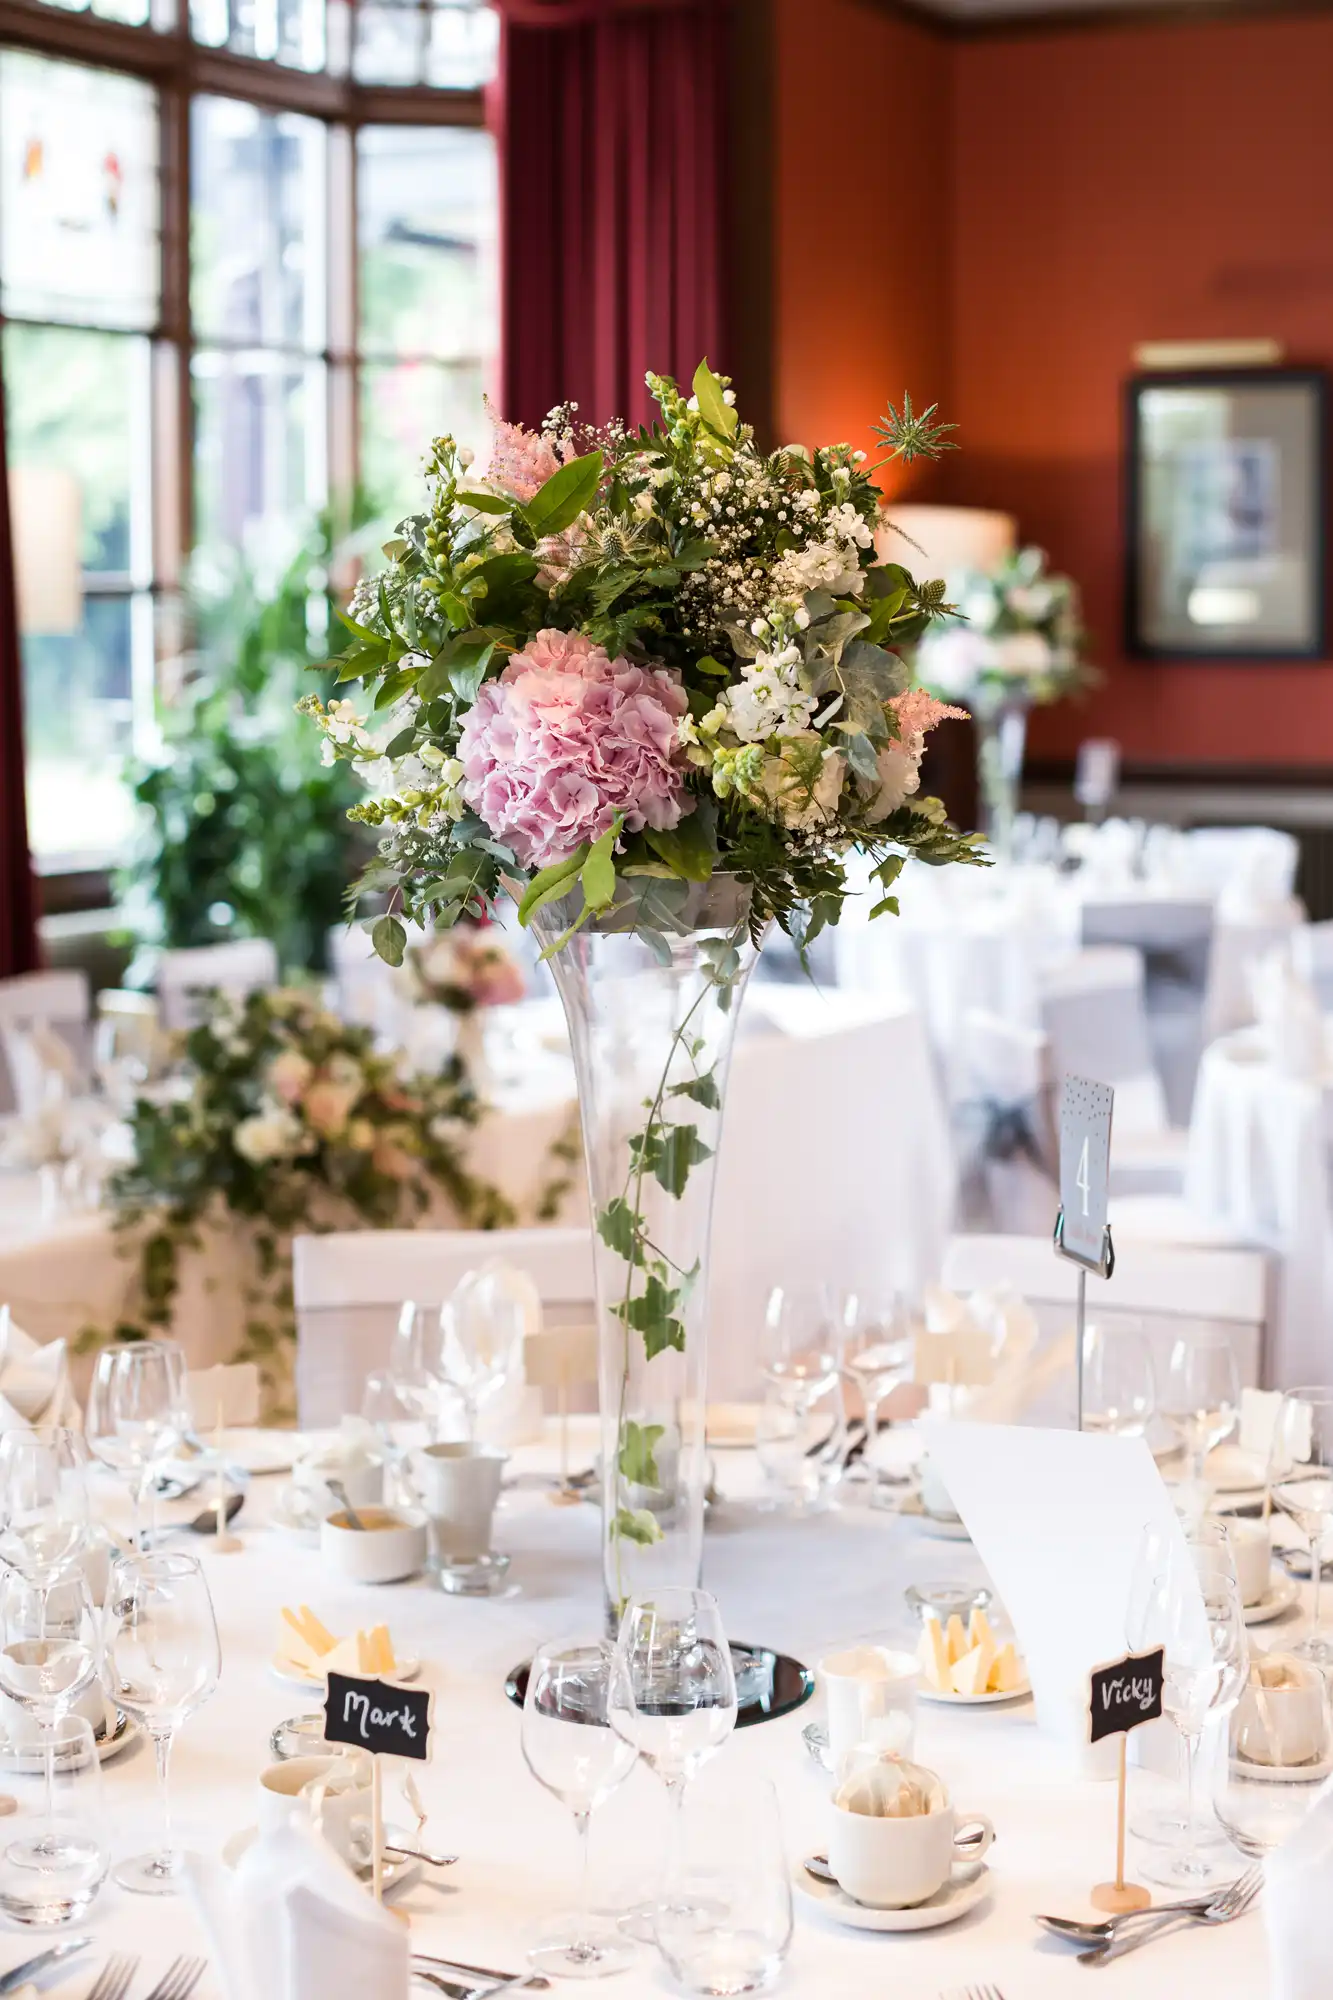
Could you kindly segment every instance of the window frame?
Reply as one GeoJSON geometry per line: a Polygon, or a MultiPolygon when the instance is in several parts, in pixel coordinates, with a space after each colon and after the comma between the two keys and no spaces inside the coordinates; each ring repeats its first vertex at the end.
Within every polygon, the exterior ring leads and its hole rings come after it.
{"type": "MultiPolygon", "coordinates": [[[[307,71],[195,42],[189,31],[189,0],[176,0],[176,22],[169,28],[121,23],[38,0],[0,0],[0,46],[136,76],[157,89],[159,119],[160,297],[158,321],[149,331],[152,375],[152,577],[147,589],[155,607],[159,658],[166,633],[180,630],[182,580],[195,537],[194,422],[191,365],[196,347],[213,348],[217,342],[195,339],[190,297],[191,103],[196,96],[230,96],[269,111],[288,111],[320,119],[327,126],[327,322],[323,351],[329,496],[352,495],[359,484],[361,431],[356,164],[356,133],[368,125],[486,127],[491,87],[365,84],[351,74],[358,0],[346,0],[347,75],[307,71]]],[[[66,869],[44,870],[36,863],[46,902],[59,901],[66,869]]],[[[0,315],[0,325],[49,323],[0,315]]]]}

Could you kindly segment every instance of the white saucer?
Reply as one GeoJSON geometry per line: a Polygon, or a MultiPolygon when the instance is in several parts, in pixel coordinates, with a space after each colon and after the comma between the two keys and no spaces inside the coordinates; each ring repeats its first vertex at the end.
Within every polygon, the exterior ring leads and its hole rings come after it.
{"type": "Polygon", "coordinates": [[[1017,1701],[1031,1694],[1031,1682],[1025,1679],[1020,1687],[1012,1690],[988,1692],[980,1695],[967,1695],[951,1690],[939,1690],[923,1682],[917,1684],[917,1699],[940,1704],[970,1707],[989,1706],[1017,1701]]]}
{"type": "Polygon", "coordinates": [[[970,1535],[961,1519],[942,1518],[927,1512],[918,1492],[906,1496],[898,1508],[899,1515],[918,1523],[926,1533],[945,1539],[956,1541],[970,1541],[970,1535]]]}
{"type": "MultiPolygon", "coordinates": [[[[289,1472],[294,1466],[297,1450],[303,1439],[297,1432],[250,1426],[222,1429],[222,1451],[226,1460],[256,1477],[289,1472]]],[[[213,1439],[210,1433],[207,1441],[211,1445],[213,1439]]]]}
{"type": "MultiPolygon", "coordinates": [[[[117,1756],[140,1736],[140,1727],[123,1712],[108,1703],[105,1708],[103,1732],[95,1737],[95,1746],[99,1764],[103,1764],[117,1756]]],[[[0,1744],[0,1771],[26,1775],[40,1774],[45,1768],[43,1751],[36,1744],[15,1748],[0,1744]]],[[[58,1755],[56,1768],[58,1772],[63,1766],[58,1755]]]]}
{"type": "MultiPolygon", "coordinates": [[[[415,1859],[407,1857],[395,1860],[385,1857],[383,1868],[383,1885],[385,1893],[407,1885],[419,1877],[422,1864],[415,1859]]],[[[234,1869],[258,1836],[259,1829],[252,1825],[230,1836],[221,1849],[221,1860],[228,1869],[234,1869]]],[[[363,1876],[357,1873],[357,1880],[369,1880],[369,1871],[363,1876]]]]}
{"type": "Polygon", "coordinates": [[[1333,1757],[1301,1766],[1268,1766],[1232,1755],[1229,1761],[1231,1773],[1249,1782],[1280,1784],[1321,1782],[1333,1772],[1333,1757]]]}
{"type": "MultiPolygon", "coordinates": [[[[326,1693],[326,1679],[316,1679],[295,1669],[290,1663],[284,1665],[276,1655],[269,1663],[269,1669],[274,1678],[286,1685],[297,1689],[319,1693],[326,1693]]],[[[397,1662],[393,1675],[383,1676],[391,1685],[396,1682],[411,1683],[420,1675],[422,1663],[418,1657],[408,1656],[397,1662]]]]}
{"type": "Polygon", "coordinates": [[[879,1909],[858,1903],[835,1884],[818,1881],[799,1866],[793,1870],[793,1885],[798,1900],[841,1923],[858,1930],[888,1933],[922,1931],[948,1924],[970,1910],[990,1892],[990,1872],[985,1863],[972,1862],[955,1868],[952,1879],[925,1903],[904,1909],[879,1909]]]}
{"type": "Polygon", "coordinates": [[[1296,1579],[1284,1573],[1271,1580],[1269,1590],[1265,1596],[1252,1605],[1243,1607],[1243,1621],[1248,1626],[1265,1624],[1278,1617],[1299,1599],[1300,1585],[1296,1579]]]}
{"type": "Polygon", "coordinates": [[[1267,1469],[1266,1459],[1258,1453],[1242,1451],[1238,1445],[1224,1444],[1216,1447],[1208,1454],[1204,1466],[1204,1481],[1218,1492],[1230,1494],[1257,1489],[1262,1495],[1267,1469]]]}

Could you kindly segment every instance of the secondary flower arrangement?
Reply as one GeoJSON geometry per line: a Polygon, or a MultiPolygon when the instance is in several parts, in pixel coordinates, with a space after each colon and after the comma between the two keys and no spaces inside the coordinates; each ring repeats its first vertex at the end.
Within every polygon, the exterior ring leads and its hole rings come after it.
{"type": "Polygon", "coordinates": [[[1093,676],[1083,657],[1084,639],[1077,586],[1070,577],[1048,572],[1045,552],[1033,546],[1011,554],[994,572],[973,572],[956,581],[960,622],[926,633],[916,651],[919,680],[943,697],[965,701],[978,713],[1011,701],[1042,706],[1086,686],[1093,676]]]}
{"type": "Polygon", "coordinates": [[[802,949],[842,912],[850,853],[866,857],[878,891],[872,915],[898,910],[891,888],[909,855],[935,864],[983,861],[976,838],[951,827],[941,802],[918,794],[926,733],[954,709],[911,683],[898,652],[946,615],[945,589],[875,555],[879,469],[946,449],[942,426],[904,401],[874,430],[885,455],[874,465],[847,444],[760,452],[725,380],[701,363],[687,396],[668,377],[647,376],[661,416],[649,430],[588,429],[563,405],[535,433],[498,421],[489,465],[478,479],[451,437],[435,440],[427,465],[427,505],[385,545],[387,568],[353,593],[339,680],[363,685],[362,699],[303,703],[324,729],[326,759],[357,765],[373,794],[352,815],[380,830],[379,859],[362,883],[389,900],[372,931],[378,951],[396,965],[406,952],[405,917],[440,931],[484,914],[504,887],[541,934],[569,1015],[580,1084],[595,1221],[602,1370],[604,1566],[610,1619],[636,1586],[697,1580],[701,1552],[707,1184],[713,1169],[736,1002],[764,931],[773,919],[802,949]]]}
{"type": "Polygon", "coordinates": [[[443,1006],[452,1012],[465,1015],[490,1006],[516,1004],[524,999],[526,987],[522,970],[504,944],[502,933],[495,927],[459,924],[456,928],[409,949],[405,957],[415,998],[421,1002],[443,1006]]]}
{"type": "MultiPolygon", "coordinates": [[[[877,428],[886,456],[875,466],[847,445],[760,453],[724,381],[701,363],[689,399],[666,377],[648,376],[662,419],[651,431],[581,428],[571,405],[553,411],[539,434],[497,421],[490,465],[478,480],[452,438],[436,439],[427,465],[428,506],[384,546],[389,567],[354,591],[339,679],[364,684],[371,714],[345,699],[304,701],[325,731],[325,758],[358,764],[375,794],[352,815],[381,829],[380,857],[366,885],[389,894],[396,911],[441,929],[490,905],[504,881],[517,887],[524,922],[545,902],[581,889],[583,920],[612,906],[624,881],[700,882],[723,870],[748,883],[756,933],[772,916],[802,944],[840,913],[849,848],[870,854],[885,896],[909,853],[934,862],[978,860],[973,838],[952,829],[940,802],[917,795],[925,733],[952,710],[910,684],[896,651],[945,614],[944,587],[875,557],[879,494],[871,476],[891,459],[936,455],[944,429],[905,403],[877,428]]],[[[394,912],[375,924],[376,948],[400,963],[407,935],[394,912]]]]}
{"type": "Polygon", "coordinates": [[[138,1251],[138,1321],[116,1329],[120,1338],[170,1326],[182,1250],[199,1246],[201,1224],[223,1211],[251,1228],[262,1285],[250,1301],[246,1357],[280,1372],[282,1352],[294,1332],[286,1243],[294,1231],[346,1226],[385,1227],[409,1223],[443,1198],[467,1227],[497,1227],[518,1219],[498,1191],[470,1175],[462,1164],[459,1140],[481,1111],[461,1064],[448,1064],[436,1075],[403,1077],[393,1057],[375,1052],[370,1031],[346,1025],[304,990],[275,989],[239,1001],[217,996],[205,1021],[184,1036],[181,1086],[169,1097],[138,1100],[130,1116],[135,1160],[108,1183],[117,1227],[133,1233],[138,1251]]]}

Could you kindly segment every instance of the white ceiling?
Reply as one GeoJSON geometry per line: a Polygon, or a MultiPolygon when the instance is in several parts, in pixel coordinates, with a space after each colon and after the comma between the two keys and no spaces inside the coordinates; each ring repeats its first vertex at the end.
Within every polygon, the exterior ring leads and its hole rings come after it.
{"type": "Polygon", "coordinates": [[[1036,16],[1052,13],[1067,14],[1079,11],[1105,12],[1113,8],[1123,11],[1150,11],[1167,8],[1179,13],[1191,4],[1197,4],[1201,12],[1215,12],[1220,4],[1229,4],[1238,11],[1256,5],[1256,0],[915,0],[915,4],[937,14],[963,20],[1036,16]]]}

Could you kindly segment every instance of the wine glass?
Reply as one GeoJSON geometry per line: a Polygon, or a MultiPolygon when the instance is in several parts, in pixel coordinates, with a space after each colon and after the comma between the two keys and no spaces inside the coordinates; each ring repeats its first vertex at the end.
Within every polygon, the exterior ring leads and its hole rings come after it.
{"type": "Polygon", "coordinates": [[[105,1348],[97,1356],[84,1426],[92,1454],[129,1483],[133,1509],[133,1540],[142,1549],[143,1505],[152,1477],[192,1431],[183,1351],[174,1343],[163,1341],[126,1342],[105,1348]]]}
{"type": "Polygon", "coordinates": [[[114,1879],[127,1890],[156,1894],[176,1893],[183,1860],[173,1841],[168,1768],[174,1737],[186,1718],[204,1705],[216,1689],[221,1669],[220,1644],[211,1597],[199,1562],[192,1556],[162,1553],[127,1556],[115,1562],[108,1587],[105,1625],[104,1682],[112,1700],[145,1728],[153,1743],[163,1818],[163,1845],[159,1850],[119,1864],[114,1879]]]}
{"type": "Polygon", "coordinates": [[[1140,1321],[1132,1318],[1104,1319],[1088,1325],[1085,1336],[1083,1421],[1085,1430],[1121,1435],[1144,1435],[1157,1405],[1151,1346],[1140,1321]]]}
{"type": "Polygon", "coordinates": [[[389,1378],[404,1409],[426,1423],[431,1441],[439,1440],[450,1395],[444,1376],[442,1351],[443,1333],[441,1310],[409,1300],[402,1304],[391,1345],[388,1370],[389,1378]]]}
{"type": "Polygon", "coordinates": [[[1186,1832],[1182,1846],[1151,1850],[1143,1872],[1170,1886],[1201,1889],[1232,1878],[1236,1870],[1204,1852],[1196,1834],[1195,1793],[1199,1748],[1209,1717],[1235,1707],[1248,1674],[1248,1649],[1238,1587],[1212,1564],[1205,1564],[1203,1574],[1180,1562],[1152,1579],[1134,1606],[1128,1625],[1129,1644],[1138,1653],[1161,1647],[1164,1655],[1163,1708],[1182,1738],[1186,1760],[1186,1832]]]}
{"type": "MultiPolygon", "coordinates": [[[[109,1868],[109,1841],[97,1747],[92,1726],[83,1715],[71,1713],[52,1724],[53,1762],[52,1792],[46,1806],[46,1850],[34,1860],[31,1839],[23,1835],[6,1844],[0,1855],[0,1910],[13,1921],[35,1927],[54,1927],[84,1916],[99,1892],[109,1868]]],[[[22,1815],[41,1810],[42,1778],[26,1757],[19,1764],[11,1760],[4,1776],[22,1815]]]]}
{"type": "Polygon", "coordinates": [[[842,1317],[828,1287],[800,1288],[778,1285],[771,1290],[766,1306],[762,1356],[763,1371],[770,1382],[795,1396],[812,1401],[823,1396],[836,1380],[842,1353],[842,1317]]]}
{"type": "Polygon", "coordinates": [[[657,1918],[657,1943],[676,1981],[688,1990],[710,1997],[764,1990],[778,1979],[790,1946],[793,1926],[791,1886],[776,1792],[770,1780],[758,1778],[738,1787],[729,1773],[725,1794],[706,1777],[682,1809],[682,1834],[675,1874],[668,1879],[666,1896],[657,1918]]]}
{"type": "Polygon", "coordinates": [[[38,1868],[60,1862],[60,1837],[54,1827],[55,1728],[98,1675],[101,1657],[99,1624],[86,1582],[78,1567],[47,1568],[37,1580],[12,1567],[0,1573],[0,1691],[34,1718],[39,1730],[45,1780],[46,1814],[41,1832],[15,1844],[29,1855],[29,1865],[38,1868]]]}
{"type": "Polygon", "coordinates": [[[1223,1333],[1202,1331],[1182,1336],[1173,1344],[1162,1403],[1163,1413],[1171,1420],[1185,1446],[1189,1458],[1191,1479],[1202,1483],[1207,1454],[1230,1434],[1236,1423],[1240,1398],[1239,1372],[1231,1340],[1223,1333]]]}
{"type": "Polygon", "coordinates": [[[591,1913],[589,1897],[589,1818],[630,1773],[638,1756],[632,1742],[613,1725],[613,1715],[627,1707],[623,1663],[612,1641],[573,1639],[547,1643],[536,1650],[529,1670],[522,1720],[522,1749],[532,1775],[573,1812],[581,1850],[579,1913],[558,1919],[545,1930],[529,1954],[530,1962],[544,1973],[576,1977],[597,1977],[623,1970],[635,1953],[617,1927],[591,1913]]]}
{"type": "Polygon", "coordinates": [[[479,1410],[520,1368],[527,1321],[523,1300],[504,1291],[504,1274],[486,1270],[465,1276],[440,1311],[440,1350],[443,1379],[457,1393],[463,1405],[468,1439],[474,1439],[479,1410]]]}
{"type": "Polygon", "coordinates": [[[1322,1570],[1333,1512],[1333,1386],[1298,1387],[1284,1394],[1273,1429],[1268,1474],[1273,1501],[1301,1529],[1310,1547],[1312,1592],[1310,1631],[1289,1650],[1326,1668],[1333,1666],[1333,1636],[1322,1630],[1320,1622],[1322,1570]]]}
{"type": "Polygon", "coordinates": [[[90,1527],[87,1450],[81,1434],[63,1426],[43,1430],[17,1429],[0,1435],[0,1560],[35,1582],[55,1574],[87,1545],[90,1527]]]}
{"type": "Polygon", "coordinates": [[[1319,1796],[1333,1760],[1333,1709],[1328,1678],[1316,1664],[1277,1657],[1253,1662],[1247,1685],[1231,1718],[1225,1762],[1220,1765],[1214,1803],[1218,1819],[1232,1842],[1249,1856],[1261,1856],[1284,1844],[1303,1822],[1319,1796]]]}
{"type": "Polygon", "coordinates": [[[389,1370],[375,1370],[366,1375],[359,1414],[376,1432],[385,1465],[385,1500],[391,1504],[416,1504],[416,1491],[407,1466],[411,1446],[422,1441],[421,1423],[405,1401],[398,1384],[389,1370]]]}
{"type": "Polygon", "coordinates": [[[854,1293],[845,1300],[843,1311],[843,1368],[860,1393],[864,1407],[866,1438],[858,1476],[870,1482],[870,1505],[897,1505],[882,1486],[875,1458],[881,1402],[897,1387],[911,1378],[915,1355],[915,1340],[908,1300],[896,1292],[881,1302],[854,1293]]]}
{"type": "MultiPolygon", "coordinates": [[[[623,1617],[616,1648],[624,1667],[625,1706],[614,1711],[612,1719],[667,1788],[671,1806],[671,1835],[667,1879],[678,1871],[682,1800],[689,1782],[728,1739],[736,1724],[738,1704],[733,1658],[716,1600],[707,1592],[675,1586],[631,1602],[623,1617]]],[[[631,1934],[652,1942],[660,1901],[630,1911],[621,1923],[631,1934]]]]}

